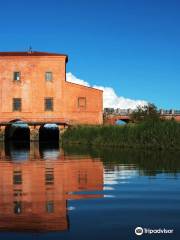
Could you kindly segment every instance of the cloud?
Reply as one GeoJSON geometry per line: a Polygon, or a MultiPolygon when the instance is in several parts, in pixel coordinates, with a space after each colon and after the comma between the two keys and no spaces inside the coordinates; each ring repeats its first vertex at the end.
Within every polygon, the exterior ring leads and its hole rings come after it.
{"type": "MultiPolygon", "coordinates": [[[[91,87],[93,87],[97,89],[103,90],[103,106],[106,108],[113,108],[130,109],[134,109],[138,107],[136,106],[143,106],[148,104],[148,102],[144,100],[135,100],[123,97],[124,96],[118,96],[113,88],[110,87],[98,86],[95,85],[91,87]]],[[[66,81],[79,84],[90,87],[89,86],[91,85],[89,83],[83,80],[78,78],[75,76],[70,72],[66,74],[66,81]]]]}
{"type": "Polygon", "coordinates": [[[76,83],[81,85],[88,86],[89,88],[90,84],[89,83],[85,81],[80,79],[75,76],[70,72],[68,73],[66,73],[66,80],[69,82],[76,83]]]}

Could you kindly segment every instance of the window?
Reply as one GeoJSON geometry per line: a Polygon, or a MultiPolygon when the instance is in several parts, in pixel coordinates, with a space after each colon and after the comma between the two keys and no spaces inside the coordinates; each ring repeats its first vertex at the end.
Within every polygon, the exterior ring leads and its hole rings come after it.
{"type": "Polygon", "coordinates": [[[13,111],[21,111],[21,98],[13,98],[13,111]]]}
{"type": "Polygon", "coordinates": [[[13,174],[13,184],[22,184],[22,175],[21,171],[14,171],[13,174]]]}
{"type": "Polygon", "coordinates": [[[13,76],[13,80],[16,81],[20,81],[20,72],[14,72],[13,76]]]}
{"type": "Polygon", "coordinates": [[[86,184],[87,182],[87,173],[85,172],[79,171],[78,179],[78,183],[81,184],[86,184]]]}
{"type": "Polygon", "coordinates": [[[78,97],[78,108],[82,109],[86,109],[86,98],[84,97],[78,97]]]}
{"type": "Polygon", "coordinates": [[[46,72],[45,75],[45,80],[48,81],[52,81],[53,80],[53,76],[52,72],[46,72]]]}
{"type": "Polygon", "coordinates": [[[54,173],[53,168],[46,168],[45,173],[45,183],[46,185],[50,185],[54,184],[54,173]]]}
{"type": "Polygon", "coordinates": [[[14,196],[17,197],[22,196],[22,189],[14,189],[14,196]]]}
{"type": "Polygon", "coordinates": [[[16,214],[20,214],[22,211],[22,203],[19,201],[14,201],[14,213],[16,214]]]}
{"type": "Polygon", "coordinates": [[[53,111],[53,98],[45,98],[45,111],[53,111]]]}
{"type": "Polygon", "coordinates": [[[47,201],[46,204],[46,211],[49,213],[53,213],[54,211],[54,202],[52,201],[47,201]]]}

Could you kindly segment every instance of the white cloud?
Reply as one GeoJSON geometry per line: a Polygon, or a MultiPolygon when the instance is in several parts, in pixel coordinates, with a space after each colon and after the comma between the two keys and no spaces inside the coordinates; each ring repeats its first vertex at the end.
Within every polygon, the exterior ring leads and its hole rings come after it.
{"type": "Polygon", "coordinates": [[[90,84],[89,83],[85,81],[80,79],[75,76],[70,72],[68,73],[66,73],[66,80],[69,82],[76,83],[81,85],[88,86],[89,88],[90,84]]]}
{"type": "MultiPolygon", "coordinates": [[[[138,105],[143,106],[148,104],[148,102],[144,100],[135,100],[127,98],[120,96],[117,95],[114,89],[110,87],[98,86],[95,85],[91,87],[93,87],[98,89],[103,90],[103,106],[106,108],[114,108],[129,109],[133,109],[137,108],[138,105]]],[[[70,72],[66,74],[66,79],[67,81],[79,84],[86,86],[90,86],[91,85],[87,82],[83,80],[78,78],[71,73],[70,72]]]]}

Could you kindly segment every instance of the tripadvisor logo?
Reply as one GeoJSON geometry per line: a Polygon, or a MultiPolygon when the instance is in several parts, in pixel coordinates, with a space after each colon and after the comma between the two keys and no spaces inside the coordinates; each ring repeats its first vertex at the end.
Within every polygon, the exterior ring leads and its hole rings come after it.
{"type": "Polygon", "coordinates": [[[141,235],[143,234],[143,228],[141,227],[136,227],[135,230],[135,234],[140,236],[141,235]]]}
{"type": "Polygon", "coordinates": [[[174,229],[167,229],[163,228],[153,229],[148,228],[136,227],[135,230],[135,234],[139,236],[143,234],[172,234],[174,231],[174,229]]]}

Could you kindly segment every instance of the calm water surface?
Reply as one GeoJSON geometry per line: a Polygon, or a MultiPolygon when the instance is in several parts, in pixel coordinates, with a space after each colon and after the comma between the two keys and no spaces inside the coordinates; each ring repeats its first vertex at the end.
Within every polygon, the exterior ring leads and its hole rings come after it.
{"type": "Polygon", "coordinates": [[[87,240],[98,239],[176,239],[180,239],[180,153],[170,152],[130,151],[117,149],[90,149],[78,146],[61,148],[56,144],[34,144],[18,143],[0,144],[0,239],[46,239],[50,240],[59,239],[87,240]],[[134,231],[137,226],[144,228],[156,229],[163,228],[175,230],[173,234],[144,234],[140,236],[136,236],[134,231]]]}

